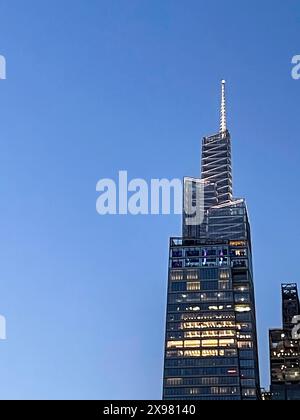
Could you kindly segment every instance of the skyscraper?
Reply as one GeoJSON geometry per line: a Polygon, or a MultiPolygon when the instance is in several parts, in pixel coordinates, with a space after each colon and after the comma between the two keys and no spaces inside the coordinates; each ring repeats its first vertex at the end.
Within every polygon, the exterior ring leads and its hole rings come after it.
{"type": "Polygon", "coordinates": [[[202,172],[200,178],[184,178],[184,204],[182,237],[170,239],[168,291],[165,350],[163,398],[167,400],[254,400],[260,398],[260,390],[254,293],[250,228],[246,204],[243,199],[234,199],[232,189],[231,140],[226,121],[225,82],[222,82],[220,130],[217,134],[204,138],[202,144],[202,172]],[[194,215],[189,211],[191,207],[200,210],[202,214],[201,223],[197,224],[191,223],[194,215]]]}
{"type": "Polygon", "coordinates": [[[297,284],[284,284],[282,287],[282,311],[283,325],[282,329],[274,329],[269,331],[270,347],[271,381],[271,396],[272,400],[300,400],[300,340],[295,340],[295,335],[299,336],[299,331],[297,325],[300,325],[300,306],[297,287],[297,284]]]}

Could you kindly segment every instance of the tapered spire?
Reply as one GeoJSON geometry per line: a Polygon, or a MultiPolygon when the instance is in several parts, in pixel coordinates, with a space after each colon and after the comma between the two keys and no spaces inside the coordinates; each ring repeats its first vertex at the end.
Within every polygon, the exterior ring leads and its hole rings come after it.
{"type": "Polygon", "coordinates": [[[224,80],[222,80],[221,85],[222,86],[221,91],[221,105],[220,124],[220,133],[224,134],[227,130],[226,111],[226,102],[225,87],[226,81],[224,80]]]}

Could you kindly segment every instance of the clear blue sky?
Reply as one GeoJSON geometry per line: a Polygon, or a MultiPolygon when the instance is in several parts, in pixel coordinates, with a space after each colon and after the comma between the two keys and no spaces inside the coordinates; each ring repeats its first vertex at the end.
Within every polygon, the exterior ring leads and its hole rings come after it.
{"type": "Polygon", "coordinates": [[[291,57],[299,53],[300,7],[298,0],[235,1],[165,0],[0,0],[0,53],[7,58],[7,81],[0,81],[0,205],[1,229],[0,252],[0,313],[7,317],[8,340],[0,343],[0,398],[63,398],[160,399],[166,294],[168,237],[180,234],[180,216],[101,217],[95,212],[96,183],[100,178],[117,176],[118,170],[127,169],[130,177],[151,178],[193,176],[200,172],[200,138],[218,129],[219,80],[227,78],[229,125],[233,141],[234,183],[235,196],[246,196],[252,223],[258,322],[260,341],[262,384],[268,385],[268,328],[280,325],[280,283],[300,280],[299,252],[299,169],[300,149],[299,126],[300,82],[291,78],[291,57]]]}

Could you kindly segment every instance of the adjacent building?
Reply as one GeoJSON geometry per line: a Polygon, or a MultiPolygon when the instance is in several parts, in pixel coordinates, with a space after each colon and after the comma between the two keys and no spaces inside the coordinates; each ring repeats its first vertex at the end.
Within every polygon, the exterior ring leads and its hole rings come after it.
{"type": "Polygon", "coordinates": [[[163,400],[255,400],[260,399],[260,388],[257,343],[256,320],[252,260],[252,250],[249,219],[245,200],[233,198],[231,155],[231,138],[226,124],[225,81],[222,81],[221,118],[219,133],[204,138],[202,144],[202,172],[199,178],[184,178],[184,195],[183,228],[182,237],[170,239],[168,292],[163,393],[163,400]],[[190,212],[195,207],[202,216],[198,223],[194,223],[195,216],[190,212]]]}
{"type": "Polygon", "coordinates": [[[270,353],[271,375],[271,396],[272,400],[300,400],[300,342],[299,338],[300,328],[300,307],[297,284],[282,284],[282,314],[283,324],[281,329],[273,329],[269,331],[270,353]]]}

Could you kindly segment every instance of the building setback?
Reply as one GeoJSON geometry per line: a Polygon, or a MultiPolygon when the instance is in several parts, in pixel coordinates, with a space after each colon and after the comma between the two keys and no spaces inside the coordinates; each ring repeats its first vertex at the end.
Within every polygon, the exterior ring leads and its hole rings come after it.
{"type": "Polygon", "coordinates": [[[225,81],[222,82],[220,133],[204,138],[202,144],[202,172],[199,178],[185,178],[184,183],[183,237],[170,239],[168,289],[164,368],[163,399],[168,400],[255,400],[260,399],[260,388],[257,343],[256,323],[250,227],[245,200],[233,198],[231,155],[231,139],[226,122],[225,81]],[[202,213],[201,223],[193,223],[193,214],[189,211],[193,207],[202,213]]]}

